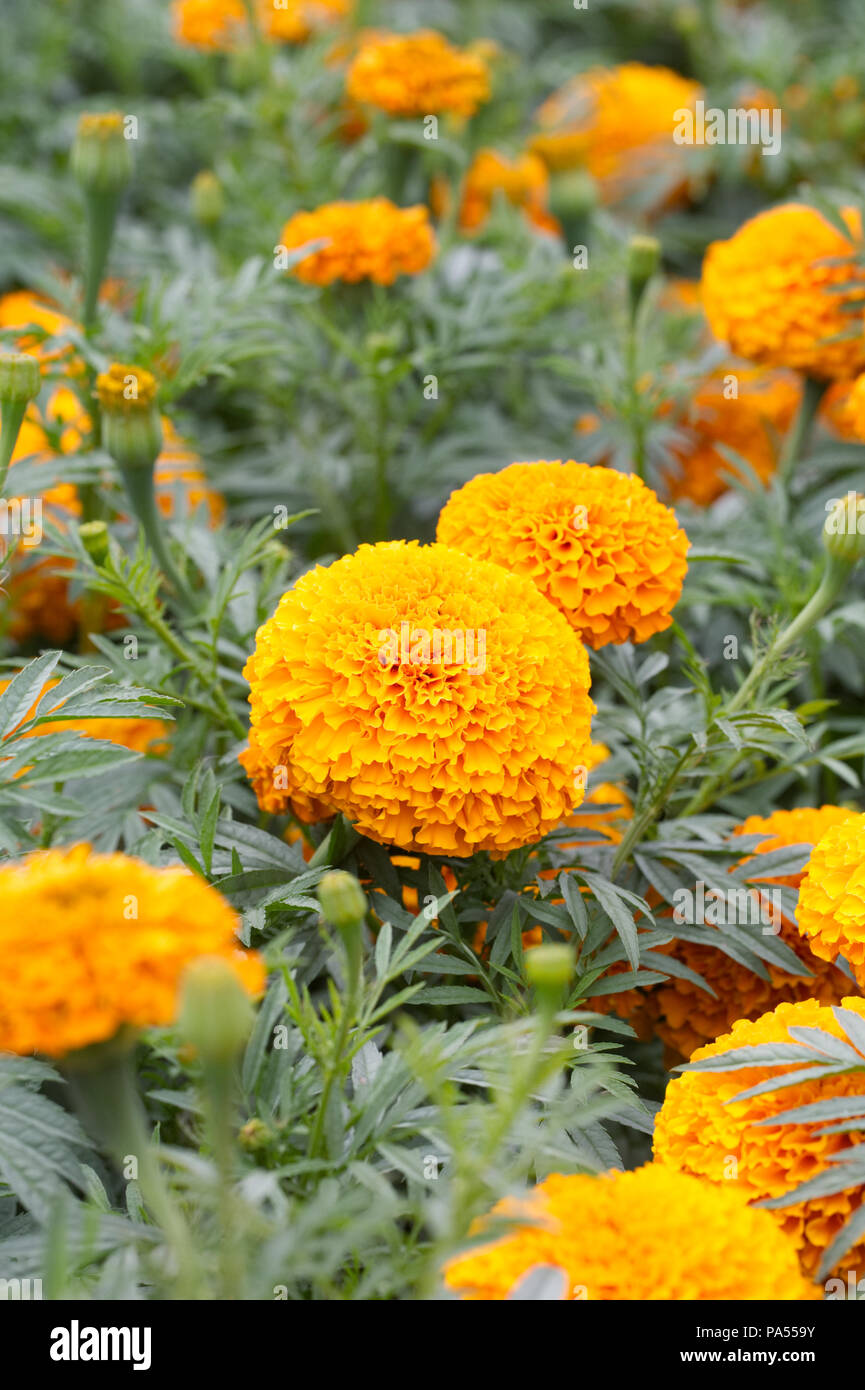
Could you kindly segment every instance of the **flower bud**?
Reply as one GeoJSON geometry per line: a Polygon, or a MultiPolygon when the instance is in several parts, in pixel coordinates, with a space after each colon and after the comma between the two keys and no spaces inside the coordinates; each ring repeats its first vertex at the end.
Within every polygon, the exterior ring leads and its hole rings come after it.
{"type": "Polygon", "coordinates": [[[162,425],[156,402],[157,382],[151,373],[140,367],[116,363],[96,378],[96,394],[103,413],[103,442],[107,451],[123,469],[151,469],[161,450],[162,444],[162,425]]]}
{"type": "Polygon", "coordinates": [[[246,1042],[254,1021],[254,1011],[249,997],[229,962],[221,958],[204,956],[191,963],[184,973],[179,1021],[180,1031],[194,1047],[204,1063],[225,1063],[231,1061],[246,1042]]]}
{"type": "Polygon", "coordinates": [[[563,991],[573,978],[575,964],[573,950],[565,944],[546,943],[530,948],[525,955],[525,968],[529,981],[538,990],[556,990],[563,991]]]}
{"type": "Polygon", "coordinates": [[[214,173],[208,170],[202,170],[196,176],[191,185],[191,202],[193,215],[198,222],[204,226],[214,226],[220,221],[224,213],[225,203],[222,185],[214,173]]]}
{"type": "Polygon", "coordinates": [[[79,524],[78,533],[84,549],[95,564],[101,566],[105,564],[109,556],[109,530],[104,520],[93,520],[79,524]]]}
{"type": "Polygon", "coordinates": [[[40,365],[37,358],[29,354],[10,352],[0,352],[0,402],[12,404],[25,405],[35,398],[39,393],[41,381],[40,365]]]}
{"type": "Polygon", "coordinates": [[[265,1148],[273,1137],[273,1133],[269,1126],[259,1118],[254,1117],[243,1125],[238,1134],[239,1143],[244,1150],[251,1153],[255,1153],[265,1148]]]}
{"type": "Polygon", "coordinates": [[[367,909],[367,901],[358,881],[354,876],[344,871],[335,870],[326,874],[318,885],[317,894],[324,919],[343,933],[360,926],[365,917],[367,909]]]}
{"type": "Polygon", "coordinates": [[[659,266],[661,247],[657,238],[645,235],[634,235],[628,244],[627,272],[631,302],[634,306],[638,305],[647,285],[659,266]]]}
{"type": "Polygon", "coordinates": [[[81,114],[77,134],[71,151],[71,169],[79,184],[85,192],[98,194],[119,193],[128,184],[132,171],[132,155],[124,131],[122,114],[118,112],[81,114]]]}
{"type": "Polygon", "coordinates": [[[550,206],[553,214],[565,221],[574,218],[582,218],[594,211],[599,201],[598,183],[588,171],[579,169],[555,175],[552,179],[550,189],[550,206]]]}
{"type": "Polygon", "coordinates": [[[865,496],[851,491],[844,498],[838,499],[827,517],[822,534],[824,547],[832,559],[853,566],[865,557],[865,496]]]}

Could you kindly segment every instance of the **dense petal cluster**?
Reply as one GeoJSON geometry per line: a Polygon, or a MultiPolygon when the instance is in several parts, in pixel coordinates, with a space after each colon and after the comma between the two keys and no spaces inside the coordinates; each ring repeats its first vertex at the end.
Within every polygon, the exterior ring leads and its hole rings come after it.
{"type": "Polygon", "coordinates": [[[629,640],[641,642],[672,624],[671,611],[680,595],[687,566],[688,539],[674,515],[637,476],[572,461],[515,463],[495,474],[480,474],[452,494],[439,517],[437,540],[479,558],[489,559],[528,577],[562,611],[585,642],[595,648],[629,640]]]}
{"type": "MultiPolygon", "coordinates": [[[[250,40],[249,15],[245,0],[175,0],[173,8],[175,37],[180,41],[204,50],[226,51],[250,40]]],[[[351,13],[354,0],[277,0],[254,0],[255,18],[264,37],[272,41],[296,43],[303,42],[319,29],[333,24],[351,13]]]]}
{"type": "MultiPolygon", "coordinates": [[[[736,1186],[750,1202],[782,1195],[823,1171],[852,1138],[849,1134],[821,1132],[816,1124],[770,1123],[774,1115],[816,1101],[862,1094],[861,1073],[836,1074],[774,1090],[733,1103],[732,1097],[791,1068],[751,1066],[726,1072],[688,1072],[670,1083],[655,1124],[654,1149],[656,1159],[681,1171],[708,1178],[726,1187],[736,1186]]],[[[824,1252],[862,1200],[862,1190],[854,1187],[843,1193],[772,1210],[772,1215],[797,1246],[804,1270],[814,1273],[824,1252]]],[[[739,1020],[729,1032],[695,1053],[691,1061],[723,1055],[725,1051],[763,1044],[792,1042],[789,1027],[816,1027],[840,1039],[843,1032],[831,1009],[812,1000],[781,1004],[755,1021],[739,1020]]],[[[844,1268],[865,1270],[865,1238],[844,1259],[844,1268]]],[[[865,1018],[865,999],[845,998],[842,1005],[865,1018]]]]}
{"type": "Polygon", "coordinates": [[[407,35],[374,33],[362,42],[348,70],[346,90],[349,100],[378,108],[393,116],[422,116],[448,112],[468,118],[490,97],[489,67],[480,52],[458,49],[438,32],[425,30],[407,35]]]}
{"type": "Polygon", "coordinates": [[[633,62],[610,68],[594,68],[573,78],[544,102],[538,113],[538,130],[532,141],[532,148],[553,169],[584,167],[599,181],[606,200],[617,201],[641,186],[645,191],[655,181],[668,197],[687,181],[683,150],[673,139],[677,112],[693,109],[702,89],[700,85],[664,67],[633,62]]]}
{"type": "Polygon", "coordinates": [[[809,1300],[820,1295],[800,1274],[794,1245],[764,1211],[753,1209],[732,1186],[718,1186],[651,1162],[636,1171],[612,1171],[597,1177],[553,1174],[522,1199],[506,1199],[495,1206],[492,1217],[513,1222],[513,1229],[499,1240],[475,1248],[449,1262],[444,1269],[445,1284],[468,1300],[503,1300],[528,1271],[541,1266],[562,1270],[565,1299],[648,1301],[709,1300],[809,1300]]]}
{"type": "Polygon", "coordinates": [[[385,197],[353,202],[336,202],[320,206],[312,212],[300,211],[286,222],[279,242],[289,251],[323,239],[326,244],[296,264],[291,272],[304,282],[323,285],[338,281],[353,283],[366,280],[382,285],[391,285],[400,275],[421,273],[434,258],[436,246],[427,208],[423,204],[401,209],[385,197]]]}
{"type": "Polygon", "coordinates": [[[727,367],[717,370],[697,389],[682,423],[688,437],[686,443],[674,445],[672,450],[680,469],[667,478],[673,498],[688,498],[699,505],[709,505],[727,489],[727,475],[742,476],[741,471],[723,450],[728,449],[745,460],[764,484],[769,481],[776,467],[779,442],[793,421],[801,396],[801,385],[793,373],[758,368],[727,367]],[[728,391],[731,377],[735,378],[735,396],[728,391]]]}
{"type": "Polygon", "coordinates": [[[827,830],[815,846],[803,876],[797,914],[799,931],[806,937],[811,951],[824,960],[833,961],[840,956],[849,964],[861,988],[865,989],[865,815],[854,815],[827,830]]]}
{"type": "Polygon", "coordinates": [[[4,906],[0,928],[0,944],[4,965],[0,981],[0,1051],[59,1056],[110,1038],[125,1026],[168,1025],[175,1016],[180,981],[185,967],[199,956],[219,956],[233,965],[241,982],[253,994],[263,988],[264,972],[259,956],[240,950],[235,934],[240,922],[226,901],[200,878],[181,867],[158,868],[122,854],[98,855],[87,844],[38,853],[0,867],[0,897],[4,906]]]}
{"type": "Polygon", "coordinates": [[[865,366],[865,339],[861,305],[851,313],[863,291],[850,282],[865,284],[865,274],[853,259],[862,242],[861,217],[855,209],[845,209],[843,216],[851,236],[846,237],[819,212],[808,206],[791,203],[761,213],[745,223],[730,239],[710,244],[703,263],[702,294],[704,307],[712,331],[737,355],[764,365],[791,368],[821,379],[856,376],[865,366]]]}
{"type": "Polygon", "coordinates": [[[273,811],[291,805],[303,819],[311,815],[309,803],[348,815],[369,838],[407,848],[465,856],[482,847],[500,855],[538,839],[582,799],[573,774],[586,757],[592,713],[587,652],[558,612],[525,579],[437,545],[393,542],[370,546],[304,575],[257,634],[256,648],[244,671],[251,687],[251,747],[241,757],[263,806],[273,811]]]}

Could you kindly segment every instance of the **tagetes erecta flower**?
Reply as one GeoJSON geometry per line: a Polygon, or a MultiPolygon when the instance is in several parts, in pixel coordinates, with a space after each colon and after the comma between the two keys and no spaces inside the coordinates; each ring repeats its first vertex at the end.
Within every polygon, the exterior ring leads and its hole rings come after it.
{"type": "Polygon", "coordinates": [[[250,748],[241,758],[265,810],[294,809],[302,820],[310,817],[303,800],[312,798],[333,813],[342,811],[365,836],[404,848],[464,857],[482,848],[498,855],[538,839],[580,801],[573,770],[584,761],[592,713],[587,652],[555,609],[525,579],[438,545],[394,542],[370,546],[304,575],[257,634],[256,648],[244,671],[251,687],[250,748]]]}
{"type": "MultiPolygon", "coordinates": [[[[27,736],[34,737],[61,732],[78,733],[85,737],[111,742],[139,753],[164,753],[170,728],[167,721],[151,718],[121,718],[93,717],[76,719],[50,721],[35,727],[27,736]]],[[[56,680],[50,680],[44,686],[33,706],[22,719],[21,724],[35,715],[39,700],[60,683],[56,680]]],[[[62,706],[53,710],[49,700],[43,713],[60,713],[62,706]]],[[[10,680],[1,680],[0,685],[0,695],[9,686],[10,680]]]]}
{"type": "Polygon", "coordinates": [[[447,113],[469,118],[490,97],[489,67],[480,52],[456,48],[438,32],[425,30],[409,35],[373,33],[362,43],[348,70],[345,92],[351,101],[376,107],[393,116],[411,117],[447,113]]]}
{"type": "MultiPolygon", "coordinates": [[[[791,1068],[750,1066],[726,1072],[687,1072],[670,1083],[655,1125],[654,1152],[657,1160],[678,1170],[711,1179],[723,1188],[732,1187],[730,1159],[736,1159],[736,1187],[750,1202],[781,1196],[822,1172],[836,1155],[850,1144],[850,1134],[820,1132],[817,1124],[770,1123],[773,1116],[809,1103],[862,1094],[862,1073],[836,1074],[774,1090],[732,1104],[732,1097],[791,1068]]],[[[804,1271],[814,1274],[826,1249],[862,1201],[862,1190],[854,1187],[842,1193],[772,1210],[771,1215],[796,1244],[804,1271]]],[[[693,1054],[692,1061],[721,1056],[728,1050],[770,1043],[792,1043],[789,1027],[816,1027],[838,1038],[844,1036],[832,1010],[812,1000],[781,1004],[755,1021],[739,1020],[729,1032],[693,1054]]],[[[843,1259],[844,1269],[862,1269],[865,1258],[865,1240],[861,1240],[843,1259]]],[[[842,1001],[843,1006],[865,1018],[865,999],[849,997],[842,1001]]]]}
{"type": "MultiPolygon", "coordinates": [[[[647,991],[628,991],[624,997],[613,996],[617,1011],[630,1020],[638,1013],[643,1029],[649,1022],[668,1047],[686,1059],[699,1047],[725,1033],[740,1019],[754,1019],[783,1002],[791,1003],[811,999],[823,1005],[839,1004],[850,989],[850,981],[841,971],[812,954],[794,922],[781,915],[779,938],[796,953],[809,975],[796,975],[767,961],[768,981],[763,979],[719,949],[678,939],[656,950],[671,955],[702,977],[712,990],[711,995],[686,978],[674,978],[647,991]]],[[[734,835],[766,835],[755,851],[756,856],[797,844],[816,844],[830,827],[849,822],[855,814],[838,805],[777,811],[767,817],[751,816],[735,830],[734,835]]],[[[756,930],[762,930],[761,903],[755,899],[747,921],[758,923],[756,930]]],[[[801,873],[772,880],[796,889],[803,879],[801,873]]],[[[762,904],[768,910],[771,899],[762,904]]]]}
{"type": "Polygon", "coordinates": [[[852,816],[827,830],[812,851],[801,885],[797,916],[799,930],[807,940],[811,951],[824,960],[833,961],[841,957],[849,964],[861,988],[865,989],[865,814],[852,816]]]}
{"type": "MultiPolygon", "coordinates": [[[[587,843],[594,843],[594,836],[601,835],[610,844],[618,844],[622,837],[621,825],[632,818],[633,810],[631,801],[624,787],[614,782],[591,783],[582,806],[564,819],[564,824],[569,828],[585,829],[593,832],[593,838],[589,842],[578,839],[561,842],[560,847],[565,850],[575,848],[587,843]],[[592,805],[607,806],[611,809],[593,814],[586,809],[592,805]]],[[[583,765],[587,776],[610,758],[610,749],[604,743],[592,743],[587,751],[583,765]]],[[[548,873],[554,878],[557,871],[543,871],[542,877],[548,873]]]]}
{"type": "Polygon", "coordinates": [[[676,112],[693,108],[703,88],[665,67],[649,66],[634,62],[611,68],[595,68],[576,76],[547,100],[537,112],[538,131],[531,141],[531,148],[554,170],[584,167],[598,180],[605,201],[616,201],[655,180],[661,185],[660,204],[677,195],[686,184],[686,172],[682,148],[673,142],[676,112]]]}
{"type": "Polygon", "coordinates": [[[56,1057],[113,1037],[123,1026],[140,1027],[169,1024],[175,1017],[180,982],[185,967],[201,956],[219,957],[231,963],[246,989],[256,995],[264,986],[264,968],[257,954],[240,950],[237,940],[238,918],[225,900],[199,877],[180,867],[157,868],[122,854],[97,855],[88,844],[42,852],[0,867],[0,897],[4,903],[0,939],[4,967],[0,981],[0,1050],[20,1054],[37,1052],[56,1057]]]}
{"type": "MultiPolygon", "coordinates": [[[[243,0],[175,0],[173,11],[175,37],[180,41],[203,50],[228,51],[251,41],[248,9],[243,0]]],[[[354,0],[254,0],[254,16],[265,39],[277,42],[299,43],[305,41],[316,31],[338,22],[351,12],[354,0]]]]}
{"type": "Polygon", "coordinates": [[[73,322],[42,297],[28,290],[19,290],[0,296],[0,330],[22,330],[16,341],[17,350],[27,352],[39,358],[44,366],[72,354],[71,346],[52,347],[49,340],[66,332],[74,327],[73,322]],[[42,333],[36,333],[24,331],[31,325],[42,333]]]}
{"type": "Polygon", "coordinates": [[[728,488],[727,475],[743,476],[735,463],[721,450],[726,448],[745,459],[764,484],[768,482],[775,470],[781,440],[792,423],[801,398],[801,385],[795,375],[784,371],[730,366],[714,372],[696,391],[682,423],[689,441],[673,447],[681,471],[669,473],[667,480],[671,496],[677,499],[687,498],[702,506],[709,505],[728,488]],[[731,394],[733,380],[737,394],[731,394]]]}
{"type": "Polygon", "coordinates": [[[436,246],[427,208],[423,204],[401,209],[384,197],[354,202],[337,202],[324,205],[311,212],[299,211],[285,224],[279,242],[289,251],[323,238],[327,244],[296,264],[290,272],[304,282],[325,286],[336,281],[352,283],[368,280],[381,285],[391,285],[400,275],[421,273],[434,258],[436,246]]]}
{"type": "Polygon", "coordinates": [[[687,566],[688,539],[674,515],[637,476],[572,461],[516,463],[496,473],[478,475],[452,494],[439,517],[437,540],[479,558],[489,559],[529,578],[561,610],[582,639],[594,648],[630,640],[640,643],[671,625],[671,612],[680,595],[687,566]]]}
{"type": "MultiPolygon", "coordinates": [[[[513,1229],[494,1242],[476,1247],[448,1262],[444,1270],[445,1285],[469,1300],[504,1300],[516,1284],[536,1266],[551,1266],[563,1272],[564,1299],[647,1301],[710,1300],[810,1300],[821,1296],[799,1272],[794,1245],[764,1211],[752,1209],[733,1185],[718,1186],[652,1163],[632,1172],[611,1171],[599,1176],[553,1174],[522,1199],[510,1198],[496,1204],[491,1217],[514,1222],[513,1229]]],[[[475,1234],[482,1232],[489,1218],[474,1225],[475,1234]]]]}
{"type": "Polygon", "coordinates": [[[709,324],[717,338],[727,342],[736,355],[764,365],[791,368],[820,379],[852,377],[865,367],[862,303],[865,275],[854,259],[862,241],[861,216],[855,208],[844,208],[842,215],[850,234],[847,238],[815,208],[791,203],[765,211],[745,223],[729,240],[712,243],[705,254],[702,276],[702,299],[709,324]],[[849,288],[852,282],[860,282],[860,287],[849,288]]]}
{"type": "Polygon", "coordinates": [[[531,223],[545,230],[552,230],[559,226],[547,210],[549,177],[545,164],[537,155],[526,152],[511,158],[493,149],[481,149],[476,155],[466,175],[459,215],[459,225],[462,231],[471,232],[482,227],[489,217],[495,198],[499,196],[507,200],[511,205],[522,209],[531,223]]]}
{"type": "Polygon", "coordinates": [[[846,439],[865,441],[865,372],[850,382],[836,382],[827,392],[821,403],[821,414],[825,423],[846,439]]]}

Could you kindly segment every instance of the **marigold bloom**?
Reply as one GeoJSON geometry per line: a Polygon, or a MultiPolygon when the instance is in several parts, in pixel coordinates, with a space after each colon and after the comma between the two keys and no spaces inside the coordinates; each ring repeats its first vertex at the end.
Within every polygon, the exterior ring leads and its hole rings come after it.
{"type": "Polygon", "coordinates": [[[727,342],[736,355],[764,365],[793,368],[820,379],[854,376],[865,367],[865,343],[861,303],[865,274],[853,259],[862,242],[861,216],[855,208],[844,209],[843,216],[851,235],[847,239],[813,207],[791,203],[762,212],[745,223],[731,239],[710,244],[703,263],[702,294],[705,312],[715,336],[727,342]],[[861,288],[840,289],[851,282],[861,282],[861,288]]]}
{"type": "Polygon", "coordinates": [[[746,460],[763,483],[767,483],[775,470],[780,440],[792,423],[801,397],[801,384],[792,373],[758,368],[729,367],[716,370],[697,390],[683,421],[690,440],[689,444],[676,445],[673,450],[682,471],[668,476],[669,493],[676,499],[687,497],[699,505],[709,505],[728,488],[726,474],[741,475],[735,464],[720,449],[729,449],[746,460]],[[737,381],[737,396],[729,396],[727,384],[732,374],[737,381]]]}
{"type": "Polygon", "coordinates": [[[393,116],[421,116],[448,112],[468,118],[490,97],[489,67],[479,52],[455,48],[438,32],[426,30],[409,35],[373,34],[363,41],[348,70],[346,88],[348,99],[376,107],[393,116]]]}
{"type": "MultiPolygon", "coordinates": [[[[491,1216],[516,1223],[501,1239],[475,1248],[449,1261],[444,1270],[445,1285],[467,1299],[501,1301],[532,1268],[549,1265],[565,1272],[565,1299],[648,1301],[709,1300],[810,1300],[821,1296],[800,1274],[793,1244],[764,1211],[750,1208],[741,1193],[650,1163],[632,1172],[611,1171],[598,1177],[553,1174],[522,1199],[510,1198],[498,1203],[491,1216]]],[[[482,1231],[486,1222],[479,1222],[473,1230],[482,1231]]]]}
{"type": "MultiPolygon", "coordinates": [[[[173,0],[174,36],[180,41],[204,50],[228,51],[250,41],[249,16],[244,0],[173,0]]],[[[254,0],[256,18],[263,35],[271,41],[297,43],[303,42],[319,29],[335,23],[352,12],[353,0],[277,0],[254,0]]]]}
{"type": "Polygon", "coordinates": [[[452,494],[441,513],[436,537],[440,542],[526,575],[563,612],[579,635],[593,648],[629,640],[641,642],[672,624],[671,612],[681,593],[689,543],[675,516],[637,476],[572,461],[516,463],[497,473],[478,475],[452,494]]]}
{"type": "MultiPolygon", "coordinates": [[[[66,332],[74,326],[71,320],[57,310],[43,297],[27,290],[19,290],[0,296],[0,330],[23,330],[26,326],[33,325],[43,331],[47,338],[52,338],[66,332]]],[[[34,354],[44,362],[54,361],[71,353],[71,347],[53,349],[46,346],[44,340],[31,333],[22,332],[16,341],[17,349],[34,354]]]]}
{"type": "Polygon", "coordinates": [[[594,68],[573,78],[543,104],[537,114],[539,129],[530,146],[552,169],[560,170],[584,166],[599,182],[606,201],[617,201],[655,182],[661,183],[661,204],[675,197],[686,185],[686,170],[683,149],[672,140],[678,110],[693,109],[702,91],[700,85],[666,68],[634,62],[608,69],[594,68]]]}
{"type": "Polygon", "coordinates": [[[865,442],[865,372],[851,381],[836,382],[828,390],[821,403],[821,414],[825,423],[836,430],[843,438],[865,442]]]}
{"type": "MultiPolygon", "coordinates": [[[[135,752],[146,753],[161,753],[165,751],[170,728],[168,721],[145,717],[123,718],[93,717],[76,719],[50,721],[35,727],[27,736],[34,737],[60,732],[78,733],[85,737],[111,742],[135,752]]],[[[34,716],[41,698],[60,683],[53,678],[45,684],[33,706],[22,719],[21,724],[34,716]]],[[[0,695],[8,687],[10,680],[1,680],[0,685],[0,695]]],[[[54,711],[49,700],[44,713],[59,712],[61,707],[54,711]]]]}
{"type": "Polygon", "coordinates": [[[592,712],[587,654],[566,623],[527,580],[437,545],[393,542],[370,546],[304,575],[257,634],[256,648],[244,671],[251,687],[251,748],[240,757],[266,810],[293,808],[302,820],[310,817],[309,797],[331,813],[342,812],[369,838],[409,849],[466,856],[483,847],[498,855],[542,837],[581,799],[573,773],[585,758],[592,712]]]}
{"type": "MultiPolygon", "coordinates": [[[[714,997],[685,978],[674,978],[645,992],[629,991],[625,1003],[654,1022],[655,1030],[671,1050],[687,1058],[699,1047],[725,1033],[740,1019],[755,1019],[780,1003],[812,999],[824,1005],[839,1004],[850,989],[850,981],[841,971],[817,958],[808,948],[794,922],[781,915],[779,938],[794,951],[811,975],[796,975],[767,962],[769,980],[763,979],[719,949],[678,939],[657,950],[671,955],[702,976],[714,992],[714,997]]],[[[848,822],[855,814],[842,807],[830,806],[776,811],[767,817],[751,816],[733,832],[737,835],[766,834],[754,853],[759,855],[797,844],[816,844],[830,827],[848,822]]],[[[799,889],[802,873],[772,880],[799,889]]],[[[616,995],[616,1009],[629,1019],[616,995]]]]}
{"type": "Polygon", "coordinates": [[[321,206],[312,212],[299,211],[284,226],[279,242],[290,251],[316,240],[325,239],[327,244],[294,266],[291,273],[306,283],[326,285],[338,280],[353,283],[368,279],[380,285],[391,285],[400,275],[420,273],[429,265],[435,255],[435,240],[427,208],[421,205],[400,208],[384,197],[356,202],[337,202],[321,206]]]}
{"type": "Polygon", "coordinates": [[[550,220],[547,205],[549,178],[545,164],[537,155],[527,152],[511,159],[493,149],[481,149],[476,155],[466,175],[459,215],[459,225],[462,230],[470,232],[482,227],[489,217],[495,197],[500,194],[513,206],[523,209],[530,221],[548,227],[550,220]]]}
{"type": "Polygon", "coordinates": [[[24,1055],[33,1051],[56,1057],[112,1037],[124,1026],[141,1027],[170,1024],[175,1015],[180,981],[186,965],[202,956],[218,956],[230,962],[249,993],[260,993],[265,975],[258,955],[240,950],[235,935],[240,922],[226,901],[199,877],[180,867],[158,868],[122,854],[97,855],[87,844],[35,853],[23,860],[0,866],[0,896],[4,904],[0,933],[4,969],[0,978],[0,1050],[24,1055]]]}
{"type": "MultiPolygon", "coordinates": [[[[817,1101],[862,1094],[861,1072],[827,1076],[731,1103],[733,1096],[791,1068],[750,1067],[727,1072],[688,1072],[670,1083],[655,1125],[654,1152],[657,1160],[681,1171],[709,1178],[725,1188],[736,1186],[750,1202],[780,1196],[823,1171],[850,1142],[849,1134],[820,1132],[816,1124],[761,1124],[781,1112],[817,1101]],[[730,1179],[730,1159],[736,1159],[737,1177],[730,1179]]],[[[770,1213],[796,1244],[804,1271],[814,1274],[824,1251],[862,1201],[862,1191],[854,1187],[845,1192],[774,1210],[770,1213]]],[[[723,1055],[724,1051],[769,1043],[790,1043],[788,1027],[817,1027],[839,1039],[843,1032],[831,1009],[810,1000],[781,1004],[755,1021],[739,1020],[728,1033],[694,1053],[692,1061],[723,1055]]],[[[865,1262],[865,1238],[843,1258],[844,1269],[854,1269],[865,1262]]],[[[865,1000],[848,996],[842,1006],[865,1018],[865,1000]]]]}
{"type": "Polygon", "coordinates": [[[865,988],[865,815],[854,815],[829,828],[815,846],[803,876],[797,915],[799,931],[807,938],[811,952],[825,960],[834,961],[840,956],[849,964],[860,987],[865,988]]]}

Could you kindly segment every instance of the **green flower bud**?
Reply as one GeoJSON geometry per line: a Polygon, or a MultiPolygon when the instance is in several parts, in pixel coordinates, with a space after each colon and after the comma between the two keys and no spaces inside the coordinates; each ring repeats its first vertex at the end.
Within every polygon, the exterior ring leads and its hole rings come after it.
{"type": "Polygon", "coordinates": [[[26,353],[0,352],[0,402],[11,404],[26,405],[38,395],[41,383],[41,374],[39,360],[35,357],[26,353]]]}
{"type": "Polygon", "coordinates": [[[865,557],[865,495],[849,491],[844,498],[837,499],[825,522],[822,535],[824,547],[832,559],[853,566],[865,557]]]}
{"type": "Polygon", "coordinates": [[[573,978],[575,966],[574,955],[570,947],[564,944],[546,943],[530,948],[525,955],[525,968],[529,981],[539,990],[556,990],[563,991],[573,978]]]}
{"type": "Polygon", "coordinates": [[[110,534],[106,523],[102,520],[92,520],[81,524],[78,529],[78,534],[85,549],[95,564],[101,566],[105,564],[109,556],[110,534]]]}
{"type": "Polygon", "coordinates": [[[103,414],[102,429],[103,445],[121,469],[152,469],[162,447],[162,424],[156,401],[158,387],[154,376],[144,369],[133,365],[114,363],[107,372],[99,375],[96,380],[96,394],[103,414]]]}
{"type": "Polygon", "coordinates": [[[254,1021],[254,1009],[249,997],[230,964],[220,957],[201,957],[188,966],[184,973],[179,1021],[180,1032],[192,1044],[204,1063],[225,1063],[231,1061],[246,1042],[254,1021]]]}
{"type": "Polygon", "coordinates": [[[317,893],[323,917],[343,934],[360,927],[365,917],[367,909],[367,901],[358,881],[354,876],[344,871],[334,870],[325,875],[318,886],[317,893]]]}
{"type": "Polygon", "coordinates": [[[222,185],[214,173],[208,170],[201,170],[192,182],[190,193],[193,216],[203,226],[214,226],[222,219],[225,207],[225,200],[222,185]]]}
{"type": "Polygon", "coordinates": [[[632,304],[638,304],[647,285],[659,266],[661,249],[660,243],[656,238],[645,235],[634,235],[628,244],[627,272],[632,304]]]}
{"type": "Polygon", "coordinates": [[[240,1130],[238,1137],[240,1145],[246,1152],[255,1153],[267,1147],[274,1136],[269,1126],[262,1120],[254,1117],[245,1123],[240,1130]]]}
{"type": "Polygon", "coordinates": [[[559,218],[565,220],[584,217],[593,211],[599,203],[599,194],[597,182],[587,170],[577,170],[553,175],[550,188],[550,210],[559,218]]]}
{"type": "Polygon", "coordinates": [[[108,113],[84,114],[80,117],[77,135],[71,151],[71,169],[79,184],[86,193],[119,193],[129,182],[132,172],[132,155],[124,133],[123,116],[118,111],[108,113]]]}

